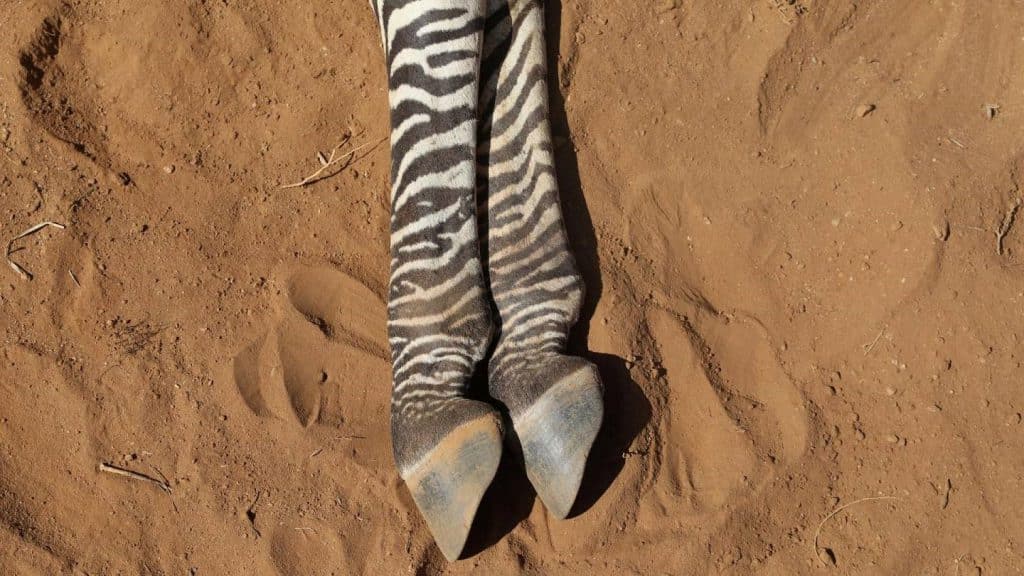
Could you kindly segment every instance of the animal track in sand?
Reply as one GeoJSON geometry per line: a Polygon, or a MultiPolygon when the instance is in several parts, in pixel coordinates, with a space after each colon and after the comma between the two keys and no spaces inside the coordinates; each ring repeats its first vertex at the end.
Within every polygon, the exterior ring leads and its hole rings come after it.
{"type": "Polygon", "coordinates": [[[356,573],[360,571],[353,564],[348,557],[346,543],[344,539],[330,527],[313,520],[304,520],[301,526],[284,526],[276,528],[270,538],[270,549],[271,557],[280,574],[300,574],[314,576],[324,576],[347,573],[356,573]]]}
{"type": "Polygon", "coordinates": [[[37,123],[51,135],[71,146],[74,150],[100,165],[109,169],[111,165],[104,132],[98,126],[98,120],[105,116],[89,94],[90,89],[79,50],[64,50],[69,22],[76,16],[72,8],[64,4],[42,21],[31,42],[20,51],[19,57],[22,73],[19,86],[23,102],[37,123]]]}
{"type": "Polygon", "coordinates": [[[670,483],[657,494],[687,497],[696,513],[712,512],[731,507],[746,495],[755,493],[765,486],[775,471],[799,458],[806,450],[809,422],[802,396],[779,365],[764,328],[753,318],[727,318],[702,308],[695,308],[684,316],[661,308],[647,313],[651,334],[657,343],[663,368],[664,404],[658,433],[662,456],[660,483],[670,483]]]}
{"type": "Polygon", "coordinates": [[[356,430],[366,430],[387,421],[386,413],[389,376],[385,338],[385,307],[381,299],[363,283],[341,272],[327,268],[303,269],[290,276],[275,326],[239,353],[234,360],[234,379],[244,402],[256,415],[263,417],[293,417],[304,427],[319,423],[356,430]]]}

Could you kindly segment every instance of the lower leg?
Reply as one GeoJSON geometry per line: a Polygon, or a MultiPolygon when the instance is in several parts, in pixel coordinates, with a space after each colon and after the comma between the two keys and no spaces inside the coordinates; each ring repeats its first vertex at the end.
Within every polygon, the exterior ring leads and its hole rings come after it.
{"type": "Polygon", "coordinates": [[[500,321],[501,332],[489,366],[490,394],[506,405],[522,447],[527,474],[547,506],[558,518],[568,516],[579,488],[584,466],[603,416],[602,388],[596,368],[584,359],[564,355],[569,331],[578,318],[584,287],[570,251],[561,213],[548,117],[543,10],[538,0],[488,0],[488,18],[484,37],[478,158],[478,182],[489,284],[500,321]]]}
{"type": "Polygon", "coordinates": [[[391,113],[392,170],[391,267],[388,309],[388,328],[393,368],[391,424],[394,455],[401,475],[445,556],[455,560],[461,553],[479,502],[497,470],[502,448],[500,418],[490,405],[466,398],[474,366],[484,357],[492,334],[492,321],[480,259],[475,200],[475,156],[478,116],[479,66],[483,24],[483,0],[407,1],[374,0],[385,43],[391,113]]]}

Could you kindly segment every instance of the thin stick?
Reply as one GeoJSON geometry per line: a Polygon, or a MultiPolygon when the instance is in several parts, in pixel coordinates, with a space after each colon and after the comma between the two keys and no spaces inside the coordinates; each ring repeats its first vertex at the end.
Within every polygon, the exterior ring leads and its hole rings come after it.
{"type": "MultiPolygon", "coordinates": [[[[353,435],[344,435],[335,437],[334,440],[351,439],[365,439],[365,436],[353,435]]],[[[322,453],[325,449],[324,447],[318,447],[315,451],[311,453],[310,458],[315,457],[322,453]]]]}
{"type": "Polygon", "coordinates": [[[79,281],[73,272],[74,271],[68,270],[68,272],[70,276],[76,285],[76,286],[81,287],[81,285],[79,281]]]}
{"type": "Polygon", "coordinates": [[[375,146],[384,140],[385,138],[372,142],[366,143],[339,155],[338,151],[348,143],[351,137],[348,137],[331,151],[330,156],[325,159],[321,153],[318,153],[318,159],[321,165],[319,169],[314,172],[300,181],[295,183],[280,186],[281,189],[297,188],[306,186],[322,179],[322,174],[334,165],[344,160],[350,159],[359,151],[371,145],[375,146]]]}
{"type": "Polygon", "coordinates": [[[18,165],[19,163],[12,157],[10,153],[6,148],[0,146],[0,150],[4,151],[4,156],[13,164],[18,165]]]}
{"type": "Polygon", "coordinates": [[[338,150],[345,146],[353,139],[351,133],[344,136],[341,142],[332,149],[330,159],[325,158],[321,151],[317,151],[317,159],[320,167],[317,171],[298,182],[281,186],[282,189],[289,188],[301,187],[306,185],[319,176],[323,171],[327,169],[331,162],[334,161],[338,150]]]}
{"type": "Polygon", "coordinates": [[[101,462],[99,465],[99,471],[121,476],[154,484],[164,491],[168,493],[172,492],[171,486],[166,481],[162,481],[148,475],[101,462]]]}
{"type": "Polygon", "coordinates": [[[1003,255],[1004,251],[1004,237],[1008,234],[1014,223],[1017,213],[1022,205],[1022,201],[1019,197],[1014,204],[1009,210],[1005,216],[999,228],[996,232],[996,239],[997,255],[1003,255]]]}
{"type": "Polygon", "coordinates": [[[969,554],[965,553],[959,557],[954,560],[955,566],[955,576],[959,576],[960,572],[960,567],[961,561],[969,554]]]}
{"type": "Polygon", "coordinates": [[[822,564],[827,565],[825,561],[820,555],[819,539],[822,528],[830,519],[846,509],[857,504],[870,501],[891,500],[899,500],[894,496],[880,496],[876,497],[867,497],[859,499],[839,507],[834,510],[825,517],[818,526],[813,540],[814,554],[822,564]]]}
{"type": "Polygon", "coordinates": [[[873,349],[885,331],[885,327],[883,327],[873,341],[866,348],[865,353],[864,351],[865,356],[869,354],[873,349]]]}
{"type": "Polygon", "coordinates": [[[45,221],[29,228],[12,239],[8,242],[5,255],[8,263],[12,269],[16,271],[24,280],[32,280],[33,276],[29,271],[14,261],[10,256],[15,251],[13,247],[14,243],[23,238],[33,234],[49,226],[55,227],[62,230],[66,228],[65,225],[50,221],[45,221]]]}

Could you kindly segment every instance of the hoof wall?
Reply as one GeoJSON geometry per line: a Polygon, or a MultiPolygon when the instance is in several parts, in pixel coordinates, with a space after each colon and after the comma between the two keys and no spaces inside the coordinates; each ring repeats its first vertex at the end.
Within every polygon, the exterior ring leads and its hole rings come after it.
{"type": "Polygon", "coordinates": [[[457,560],[462,553],[468,534],[482,497],[493,479],[501,459],[502,437],[499,421],[496,416],[485,416],[461,425],[450,433],[432,450],[404,475],[404,479],[440,550],[448,560],[457,560]]]}
{"type": "Polygon", "coordinates": [[[518,415],[513,415],[513,425],[521,443],[527,475],[539,496],[551,513],[561,520],[568,517],[578,494],[588,456],[603,420],[603,390],[596,368],[588,364],[557,382],[532,405],[518,415]]]}

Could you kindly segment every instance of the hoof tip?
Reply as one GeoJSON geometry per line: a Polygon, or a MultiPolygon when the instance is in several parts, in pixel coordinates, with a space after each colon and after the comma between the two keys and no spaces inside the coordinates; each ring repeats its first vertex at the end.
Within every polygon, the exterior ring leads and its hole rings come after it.
{"type": "Polygon", "coordinates": [[[569,516],[579,490],[588,456],[603,420],[603,391],[597,371],[592,365],[587,365],[557,382],[532,405],[519,415],[513,415],[513,423],[522,447],[527,475],[544,504],[554,516],[562,520],[569,516]]]}
{"type": "Polygon", "coordinates": [[[415,502],[426,521],[441,552],[450,561],[458,559],[462,553],[469,531],[483,495],[493,479],[501,459],[502,437],[499,420],[494,414],[463,424],[451,432],[430,452],[403,475],[415,502]]]}

